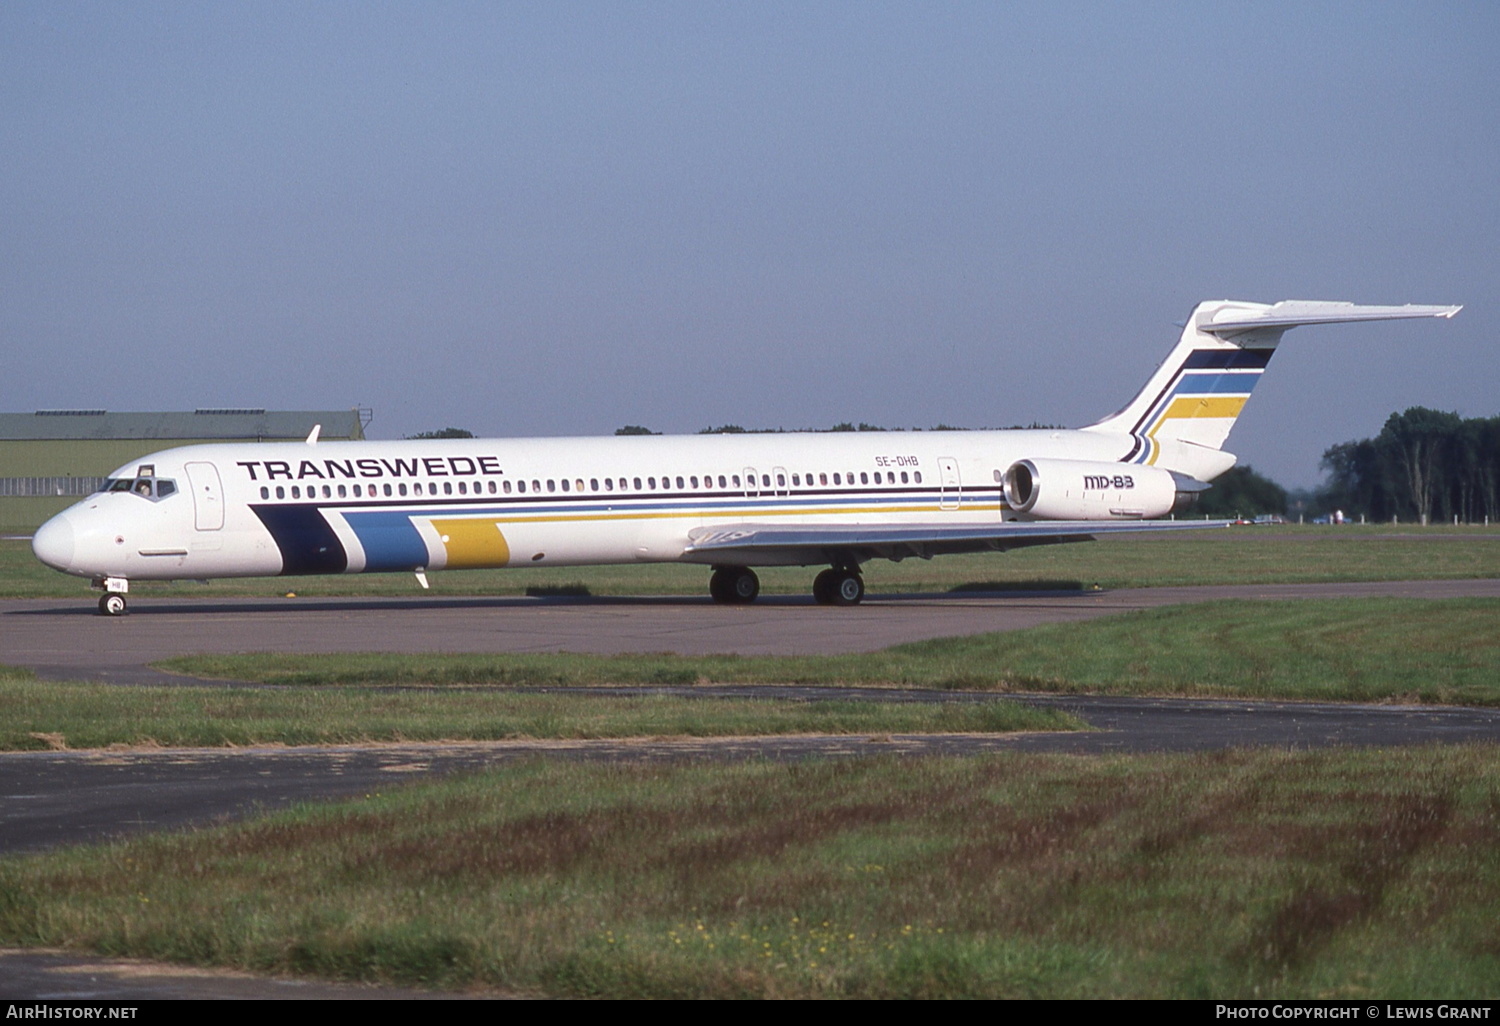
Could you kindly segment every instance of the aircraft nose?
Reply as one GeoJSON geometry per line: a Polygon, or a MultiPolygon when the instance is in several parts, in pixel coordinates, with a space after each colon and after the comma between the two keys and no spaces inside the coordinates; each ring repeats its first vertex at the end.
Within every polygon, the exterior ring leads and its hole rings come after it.
{"type": "Polygon", "coordinates": [[[66,571],[70,569],[75,554],[75,533],[73,524],[66,514],[57,514],[35,531],[32,541],[33,552],[39,560],[55,569],[66,571]]]}

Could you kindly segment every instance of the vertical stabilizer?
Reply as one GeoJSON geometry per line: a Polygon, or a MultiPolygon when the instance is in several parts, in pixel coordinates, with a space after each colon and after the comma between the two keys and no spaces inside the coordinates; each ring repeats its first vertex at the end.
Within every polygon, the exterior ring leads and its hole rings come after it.
{"type": "MultiPolygon", "coordinates": [[[[1122,411],[1084,430],[1131,435],[1135,443],[1124,461],[1177,468],[1176,452],[1219,451],[1286,330],[1299,325],[1429,317],[1453,317],[1461,306],[1362,306],[1344,302],[1284,301],[1272,305],[1223,300],[1199,303],[1189,318],[1178,342],[1141,391],[1122,411]]],[[[1224,453],[1222,470],[1232,464],[1232,458],[1224,453]]]]}

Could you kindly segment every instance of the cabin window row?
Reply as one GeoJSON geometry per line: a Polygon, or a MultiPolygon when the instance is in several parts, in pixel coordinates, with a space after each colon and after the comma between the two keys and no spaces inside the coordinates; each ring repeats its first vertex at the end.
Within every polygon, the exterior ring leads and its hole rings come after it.
{"type": "MultiPolygon", "coordinates": [[[[363,485],[306,485],[305,498],[321,498],[435,496],[529,493],[647,491],[676,489],[721,488],[772,488],[773,474],[760,474],[758,483],[754,475],[720,474],[679,476],[617,478],[591,479],[548,479],[488,481],[461,481],[424,484],[419,481],[408,486],[405,482],[363,485]]],[[[856,471],[842,472],[794,473],[789,477],[792,488],[856,485],[856,471]]],[[[921,471],[857,472],[857,484],[922,484],[921,471]]],[[[270,487],[264,485],[259,488],[261,498],[293,499],[304,498],[304,487],[299,485],[270,487]]],[[[786,473],[776,473],[774,488],[788,488],[786,473]]]]}

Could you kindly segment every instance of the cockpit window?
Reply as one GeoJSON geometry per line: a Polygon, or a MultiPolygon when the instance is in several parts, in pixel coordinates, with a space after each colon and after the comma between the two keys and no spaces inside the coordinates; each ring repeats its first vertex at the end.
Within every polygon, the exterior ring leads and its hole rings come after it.
{"type": "Polygon", "coordinates": [[[174,480],[145,476],[132,478],[107,479],[102,490],[108,492],[130,492],[152,500],[163,499],[175,493],[177,489],[174,480]]]}

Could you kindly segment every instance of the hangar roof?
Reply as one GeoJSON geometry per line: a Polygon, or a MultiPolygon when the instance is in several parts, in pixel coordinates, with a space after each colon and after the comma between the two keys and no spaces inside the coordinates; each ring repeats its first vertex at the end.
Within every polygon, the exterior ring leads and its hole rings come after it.
{"type": "Polygon", "coordinates": [[[0,440],[102,440],[135,439],[168,440],[253,439],[262,440],[306,438],[315,425],[321,424],[324,438],[362,438],[368,412],[355,409],[332,411],[272,411],[261,409],[201,409],[191,412],[110,412],[102,410],[40,410],[33,413],[0,413],[0,440]]]}

